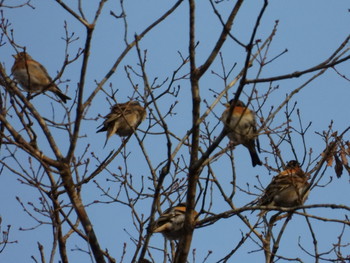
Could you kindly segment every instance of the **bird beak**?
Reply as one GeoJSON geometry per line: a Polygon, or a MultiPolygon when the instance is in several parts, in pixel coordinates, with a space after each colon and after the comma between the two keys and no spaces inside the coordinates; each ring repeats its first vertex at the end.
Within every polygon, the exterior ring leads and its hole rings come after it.
{"type": "Polygon", "coordinates": [[[11,55],[14,56],[12,57],[16,59],[17,57],[17,55],[11,55]]]}
{"type": "Polygon", "coordinates": [[[224,106],[228,108],[231,106],[229,103],[225,103],[224,106]]]}

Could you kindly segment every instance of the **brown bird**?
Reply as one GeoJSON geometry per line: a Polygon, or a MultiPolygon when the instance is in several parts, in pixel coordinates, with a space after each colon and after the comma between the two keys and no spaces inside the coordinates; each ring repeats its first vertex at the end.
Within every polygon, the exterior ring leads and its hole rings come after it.
{"type": "MultiPolygon", "coordinates": [[[[161,233],[169,240],[179,240],[183,233],[183,229],[185,218],[186,208],[186,204],[182,203],[180,203],[180,204],[174,207],[168,209],[164,211],[155,223],[155,227],[153,231],[155,233],[161,233]]],[[[196,217],[198,213],[194,210],[194,217],[196,217]]]]}
{"type": "Polygon", "coordinates": [[[44,67],[38,62],[32,59],[30,55],[25,52],[22,52],[12,56],[15,58],[14,66],[13,64],[11,71],[15,79],[25,91],[32,93],[39,92],[43,92],[47,90],[54,93],[65,103],[71,98],[62,93],[55,83],[54,83],[44,67]]]}
{"type": "MultiPolygon", "coordinates": [[[[271,182],[266,188],[263,195],[259,200],[258,203],[260,206],[277,207],[292,207],[304,204],[309,194],[309,184],[308,180],[310,175],[305,174],[297,161],[293,160],[288,162],[284,170],[274,177],[271,182]]],[[[259,215],[262,215],[266,213],[266,211],[262,211],[259,215]]]]}
{"type": "Polygon", "coordinates": [[[242,101],[238,100],[235,106],[228,124],[226,124],[228,117],[230,107],[233,102],[233,99],[229,103],[225,104],[226,108],[221,117],[221,121],[224,123],[228,133],[227,135],[233,145],[237,145],[241,144],[246,147],[249,151],[251,157],[253,168],[257,165],[262,165],[256,150],[256,145],[260,153],[260,150],[257,131],[257,126],[254,112],[245,106],[245,105],[242,101]]]}
{"type": "Polygon", "coordinates": [[[102,125],[103,127],[97,131],[97,133],[107,131],[105,145],[110,137],[114,134],[118,134],[120,136],[127,136],[132,135],[138,126],[146,117],[146,110],[136,101],[128,101],[130,102],[116,104],[111,108],[111,112],[105,116],[105,120],[102,125]]]}

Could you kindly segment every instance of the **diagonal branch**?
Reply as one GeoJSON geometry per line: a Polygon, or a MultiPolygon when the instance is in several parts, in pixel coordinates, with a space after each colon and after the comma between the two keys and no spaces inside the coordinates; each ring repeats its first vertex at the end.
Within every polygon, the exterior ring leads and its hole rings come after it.
{"type": "MultiPolygon", "coordinates": [[[[350,40],[350,34],[343,42],[340,46],[328,59],[321,63],[313,67],[301,71],[297,71],[292,73],[286,74],[279,76],[266,78],[247,80],[245,82],[246,84],[257,83],[270,82],[287,79],[296,78],[297,78],[303,75],[317,71],[324,69],[327,69],[334,66],[344,62],[350,59],[350,55],[347,56],[341,59],[339,58],[335,60],[334,58],[347,44],[350,40]]],[[[347,48],[343,53],[347,52],[350,48],[347,48]]]]}
{"type": "Polygon", "coordinates": [[[57,160],[61,160],[63,157],[50,131],[45,121],[35,108],[18,89],[15,84],[7,75],[2,65],[0,63],[0,79],[1,77],[0,84],[2,85],[7,89],[10,94],[14,94],[18,97],[20,98],[20,99],[33,115],[46,137],[49,143],[51,148],[55,155],[57,159],[57,160]]]}
{"type": "Polygon", "coordinates": [[[230,34],[230,31],[233,25],[233,23],[240,8],[244,0],[238,0],[235,5],[230,14],[224,26],[220,36],[216,44],[211,53],[206,60],[203,65],[198,68],[198,75],[201,76],[204,74],[213,62],[221,49],[227,38],[228,34],[230,34]]]}
{"type": "Polygon", "coordinates": [[[101,89],[108,80],[115,72],[119,65],[123,60],[130,50],[135,46],[137,41],[139,41],[149,32],[160,23],[164,20],[177,9],[177,7],[184,1],[182,0],[178,0],[171,8],[158,19],[144,30],[142,33],[136,36],[134,41],[127,46],[124,50],[119,56],[114,64],[109,71],[105,76],[98,84],[96,88],[90,95],[84,104],[84,107],[91,104],[92,100],[101,89]]]}

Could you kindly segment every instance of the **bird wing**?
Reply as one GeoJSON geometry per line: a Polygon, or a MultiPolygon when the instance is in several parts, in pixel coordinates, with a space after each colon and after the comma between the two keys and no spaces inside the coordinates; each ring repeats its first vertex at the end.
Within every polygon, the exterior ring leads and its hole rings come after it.
{"type": "Polygon", "coordinates": [[[138,104],[134,104],[129,102],[125,103],[123,103],[114,105],[111,110],[111,112],[104,118],[108,118],[107,123],[108,123],[117,119],[121,118],[125,119],[130,123],[128,124],[133,125],[134,122],[135,124],[138,119],[140,122],[144,120],[146,116],[146,112],[145,109],[138,104]]]}
{"type": "Polygon", "coordinates": [[[284,184],[281,184],[281,182],[277,177],[279,176],[275,176],[272,181],[267,187],[264,192],[264,194],[261,198],[259,204],[260,205],[266,205],[270,204],[273,200],[274,196],[282,191],[288,187],[284,184]]]}
{"type": "Polygon", "coordinates": [[[184,215],[186,210],[186,207],[178,206],[176,207],[167,209],[164,212],[159,218],[156,222],[156,227],[154,231],[155,232],[162,232],[162,231],[171,229],[173,226],[173,224],[171,224],[179,218],[179,217],[184,215]]]}
{"type": "Polygon", "coordinates": [[[155,233],[157,233],[167,231],[171,229],[172,225],[172,223],[170,222],[166,222],[168,223],[165,223],[157,227],[152,231],[155,233]]]}
{"type": "Polygon", "coordinates": [[[307,177],[304,173],[300,168],[295,168],[291,169],[287,169],[283,171],[281,171],[278,175],[273,178],[271,183],[269,184],[265,190],[263,197],[261,198],[260,205],[266,205],[270,204],[273,200],[274,196],[278,195],[282,192],[291,187],[294,187],[296,190],[303,187],[308,184],[307,183],[307,177]]]}
{"type": "Polygon", "coordinates": [[[37,69],[37,70],[42,72],[45,76],[45,78],[46,76],[51,83],[52,81],[52,80],[46,69],[42,64],[38,63],[33,63],[34,65],[37,69]]]}
{"type": "Polygon", "coordinates": [[[30,76],[30,77],[34,83],[39,83],[43,85],[48,85],[53,82],[52,81],[52,80],[45,68],[39,63],[33,60],[27,60],[28,69],[30,76]]]}

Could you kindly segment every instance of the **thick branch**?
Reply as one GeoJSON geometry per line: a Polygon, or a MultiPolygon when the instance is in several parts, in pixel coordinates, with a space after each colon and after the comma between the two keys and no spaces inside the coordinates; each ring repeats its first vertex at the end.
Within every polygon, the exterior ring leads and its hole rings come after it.
{"type": "Polygon", "coordinates": [[[94,27],[89,26],[91,27],[86,27],[87,31],[87,37],[86,39],[84,52],[83,61],[78,89],[77,105],[75,122],[73,136],[72,134],[71,142],[67,155],[66,159],[70,161],[73,158],[76,145],[77,141],[79,137],[80,125],[83,118],[84,112],[86,105],[83,104],[83,96],[86,77],[86,73],[90,54],[91,44],[94,27]]]}
{"type": "Polygon", "coordinates": [[[65,188],[72,204],[74,208],[88,238],[87,242],[89,243],[95,259],[97,263],[104,263],[105,261],[104,256],[99,244],[92,225],[89,218],[81,199],[76,189],[73,181],[71,172],[68,165],[61,170],[61,177],[65,188]]]}
{"type": "Polygon", "coordinates": [[[192,106],[192,121],[193,125],[192,130],[193,131],[192,136],[190,163],[188,178],[187,200],[186,209],[186,213],[184,225],[184,234],[180,240],[175,258],[175,263],[181,263],[186,262],[188,255],[192,239],[194,228],[194,221],[193,213],[195,205],[196,192],[196,188],[199,176],[199,169],[192,169],[193,164],[197,162],[198,158],[199,145],[200,123],[198,123],[200,115],[200,102],[199,79],[200,77],[196,68],[195,53],[195,0],[189,0],[190,22],[189,26],[190,28],[190,41],[189,46],[191,74],[190,79],[191,77],[192,106]]]}
{"type": "MultiPolygon", "coordinates": [[[[14,82],[8,77],[2,65],[0,63],[0,74],[1,78],[0,83],[2,85],[8,90],[10,94],[14,94],[19,97],[26,107],[31,112],[41,128],[47,139],[53,152],[58,160],[62,159],[62,155],[45,121],[37,111],[33,105],[29,102],[16,86],[14,82]]],[[[31,147],[27,147],[29,145],[28,143],[23,145],[24,146],[26,145],[26,148],[21,148],[27,151],[30,150],[39,160],[42,155],[38,150],[31,147]]],[[[19,134],[12,128],[12,135],[15,135],[18,140],[21,138],[21,142],[19,145],[22,143],[26,143],[25,140],[21,137],[18,137],[19,134]]],[[[52,164],[55,162],[47,157],[47,161],[52,164]]],[[[12,126],[8,123],[7,128],[12,126]]],[[[5,120],[5,116],[2,116],[3,120],[5,120]]],[[[57,167],[57,164],[53,166],[57,167]]]]}

